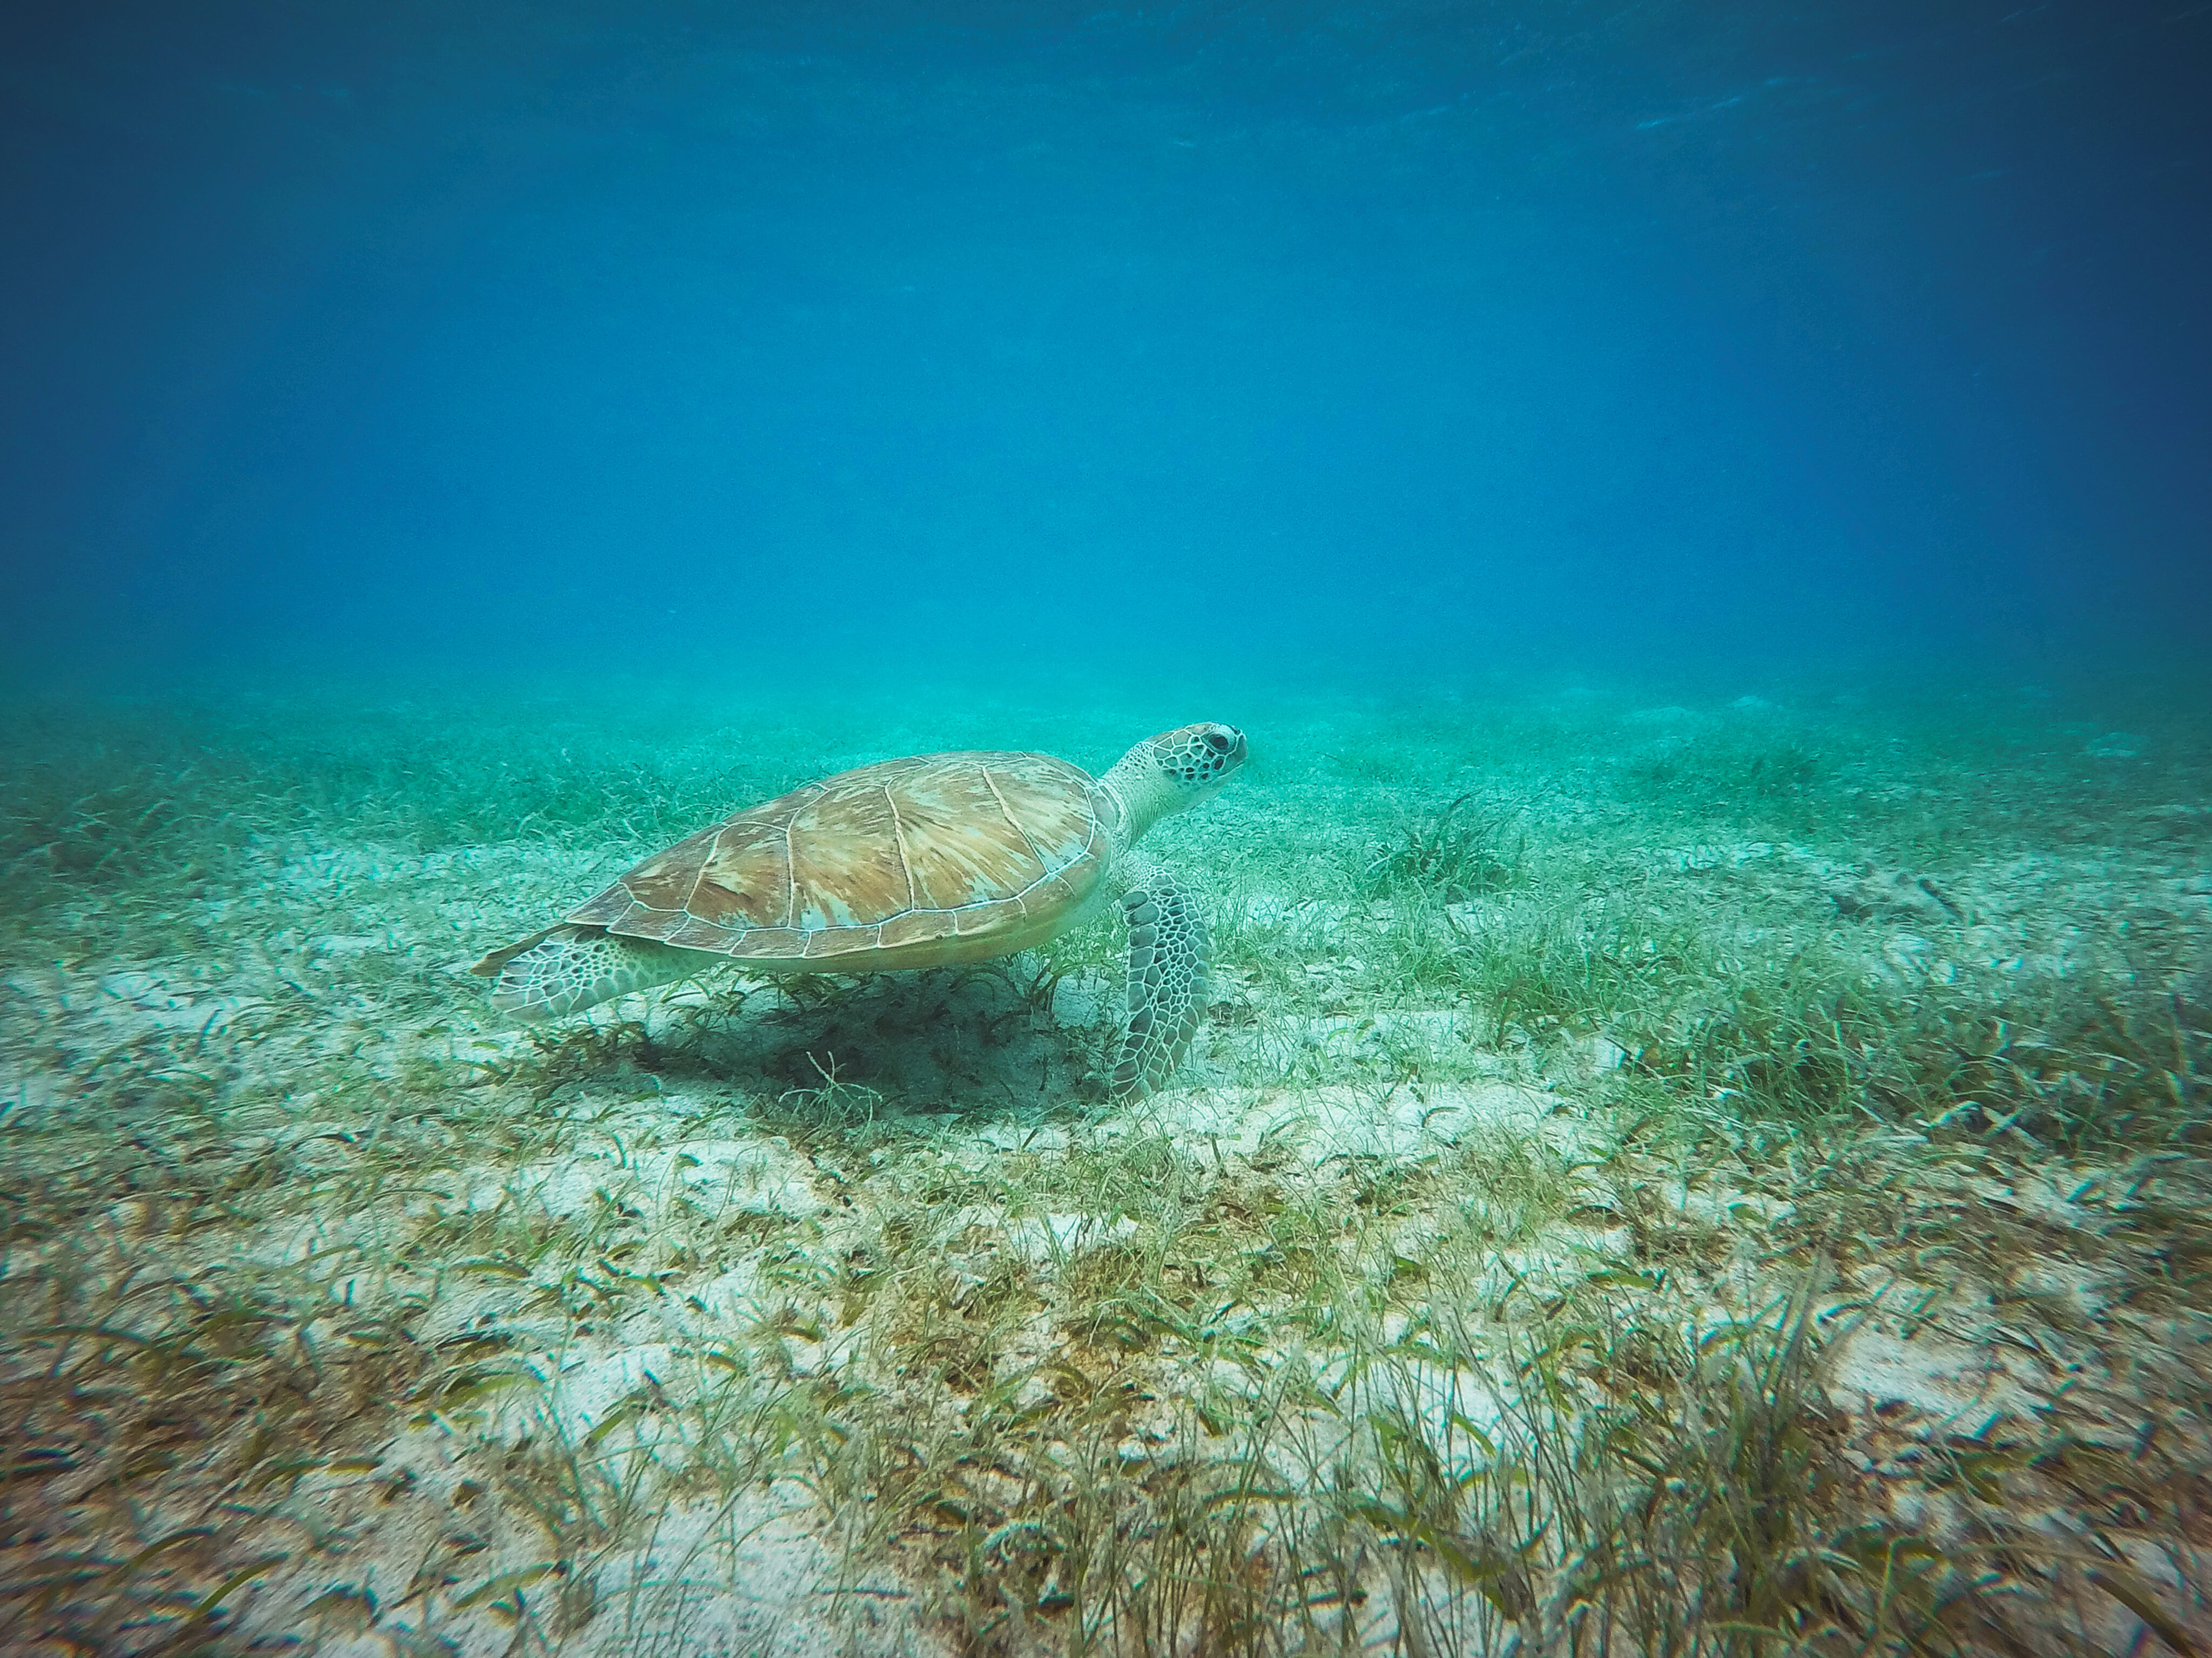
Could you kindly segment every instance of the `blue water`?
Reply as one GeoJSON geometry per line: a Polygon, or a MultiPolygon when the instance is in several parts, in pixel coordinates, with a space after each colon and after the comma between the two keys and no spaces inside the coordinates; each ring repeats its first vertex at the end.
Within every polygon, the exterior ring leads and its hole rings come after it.
{"type": "MultiPolygon", "coordinates": [[[[0,1653],[694,1653],[925,1652],[2104,1652],[2212,1649],[2203,1563],[2212,1022],[2212,0],[11,0],[0,9],[0,1653]],[[1100,878],[1098,914],[1018,959],[840,986],[698,955],[699,977],[517,1029],[469,965],[556,926],[643,859],[814,779],[937,750],[1044,750],[1100,774],[1149,733],[1203,720],[1246,731],[1250,765],[1100,878]],[[1157,1094],[1109,1091],[1132,1035],[1157,1094]]],[[[1013,842],[1104,799],[1066,788],[977,818],[878,772],[890,827],[783,832],[787,898],[873,924],[941,833],[987,898],[1057,914],[1013,842]]]]}
{"type": "Polygon", "coordinates": [[[2074,660],[2202,644],[2212,590],[2212,347],[2205,84],[2212,6],[2160,3],[1598,4],[14,4],[0,25],[0,529],[18,676],[615,667],[830,677],[1236,660],[1291,675],[1470,671],[1502,661],[2074,660]]]}

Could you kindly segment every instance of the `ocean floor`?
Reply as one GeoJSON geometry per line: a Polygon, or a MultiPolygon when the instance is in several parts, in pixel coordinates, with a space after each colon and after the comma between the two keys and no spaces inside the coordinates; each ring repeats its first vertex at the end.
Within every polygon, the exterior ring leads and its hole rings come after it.
{"type": "Polygon", "coordinates": [[[0,1648],[12,1654],[300,1651],[333,1655],[993,1653],[2084,1654],[2212,1651],[2205,1551],[2212,1535],[2212,718],[2039,689],[1669,695],[1591,687],[1405,697],[1241,693],[1195,705],[922,695],[844,707],[620,687],[538,701],[228,695],[189,708],[21,701],[0,714],[0,1648]],[[939,747],[1044,748],[1099,771],[1148,731],[1204,718],[1244,726],[1254,758],[1227,792],[1146,841],[1206,894],[1217,964],[1206,1027],[1167,1092],[1116,1105],[1100,1083],[1119,991],[1110,924],[989,968],[838,983],[717,974],[537,1030],[503,1028],[465,967],[713,817],[834,769],[939,747]]]}

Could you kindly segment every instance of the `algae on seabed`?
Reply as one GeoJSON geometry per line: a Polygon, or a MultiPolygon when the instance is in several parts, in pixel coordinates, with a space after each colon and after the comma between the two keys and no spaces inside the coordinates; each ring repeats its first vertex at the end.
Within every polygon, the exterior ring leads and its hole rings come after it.
{"type": "Polygon", "coordinates": [[[2028,701],[1764,701],[1504,693],[1425,701],[1252,699],[1250,774],[1160,838],[1208,884],[1218,963],[1207,1029],[1168,1093],[1115,1108],[1098,1084],[1115,981],[1104,926],[1011,963],[846,987],[711,978],[529,1034],[498,1028],[459,965],[732,806],[868,758],[949,746],[1041,747],[1093,765],[1188,710],[586,703],[520,712],[218,701],[182,714],[24,705],[0,722],[0,934],[6,941],[0,1370],[9,1455],[0,1637],[9,1651],[224,1651],[289,1637],[314,1650],[1272,1652],[1396,1643],[1411,1653],[2203,1650],[2208,1112],[2212,750],[2201,727],[2135,718],[2127,744],[2028,701]]]}

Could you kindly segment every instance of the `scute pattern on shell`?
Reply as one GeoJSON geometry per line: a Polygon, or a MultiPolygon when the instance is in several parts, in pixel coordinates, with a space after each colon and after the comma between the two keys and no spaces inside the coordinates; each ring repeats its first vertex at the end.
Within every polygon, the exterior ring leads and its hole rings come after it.
{"type": "Polygon", "coordinates": [[[973,751],[890,761],[840,774],[738,814],[644,861],[566,918],[570,923],[763,962],[882,954],[953,959],[1011,950],[1048,933],[1087,893],[1102,870],[1109,841],[1095,811],[1095,783],[1082,769],[1045,755],[973,751]]]}

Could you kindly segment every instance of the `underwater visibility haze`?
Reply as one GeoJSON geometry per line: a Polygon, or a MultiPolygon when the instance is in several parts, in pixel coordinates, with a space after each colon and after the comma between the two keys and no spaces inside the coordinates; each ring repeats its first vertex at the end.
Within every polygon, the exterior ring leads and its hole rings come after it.
{"type": "Polygon", "coordinates": [[[1496,1655],[1498,1658],[2100,1658],[2212,1650],[2212,675],[2211,5],[2166,3],[243,3],[12,5],[0,26],[0,1651],[45,1655],[1496,1655]]]}
{"type": "Polygon", "coordinates": [[[1316,656],[1330,672],[1415,651],[1444,671],[1565,653],[1583,661],[2064,649],[2082,636],[2202,640],[2208,528],[2204,31],[2187,5],[508,5],[17,6],[4,26],[7,374],[0,501],[32,665],[541,663],[550,653],[686,670],[862,648],[896,671],[1125,648],[1106,618],[1165,584],[1204,617],[1215,653],[1316,656]]]}

